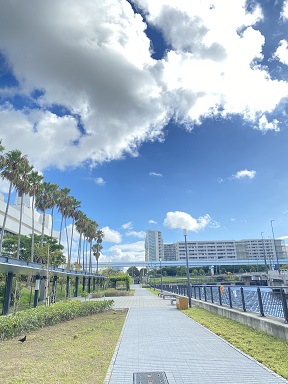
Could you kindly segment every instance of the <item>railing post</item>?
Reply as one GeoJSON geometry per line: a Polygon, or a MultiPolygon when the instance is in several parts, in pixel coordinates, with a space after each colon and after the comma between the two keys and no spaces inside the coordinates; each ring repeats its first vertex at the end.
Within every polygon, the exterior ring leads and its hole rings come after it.
{"type": "Polygon", "coordinates": [[[232,302],[231,289],[232,288],[228,287],[228,291],[229,301],[229,305],[231,309],[233,307],[232,302]]]}
{"type": "Polygon", "coordinates": [[[246,312],[245,298],[244,293],[243,287],[241,287],[240,290],[242,302],[242,307],[244,312],[246,312]]]}
{"type": "Polygon", "coordinates": [[[196,291],[196,286],[194,286],[194,294],[195,300],[197,298],[196,291]]]}
{"type": "Polygon", "coordinates": [[[206,303],[207,301],[206,288],[206,286],[204,286],[204,299],[206,303]]]}
{"type": "Polygon", "coordinates": [[[199,300],[202,300],[201,293],[201,286],[198,286],[199,296],[199,300]]]}
{"type": "Polygon", "coordinates": [[[219,300],[219,304],[222,305],[222,298],[221,294],[220,285],[218,288],[219,300]]]}
{"type": "Polygon", "coordinates": [[[261,316],[265,317],[263,316],[265,316],[264,313],[263,304],[262,300],[261,291],[259,287],[257,289],[257,294],[258,298],[259,308],[261,316]]]}
{"type": "Polygon", "coordinates": [[[285,322],[286,323],[288,323],[288,311],[287,302],[285,294],[285,291],[282,287],[281,291],[281,295],[282,301],[283,311],[285,322]]]}
{"type": "Polygon", "coordinates": [[[213,290],[213,286],[210,287],[211,291],[211,303],[214,303],[213,290]]]}

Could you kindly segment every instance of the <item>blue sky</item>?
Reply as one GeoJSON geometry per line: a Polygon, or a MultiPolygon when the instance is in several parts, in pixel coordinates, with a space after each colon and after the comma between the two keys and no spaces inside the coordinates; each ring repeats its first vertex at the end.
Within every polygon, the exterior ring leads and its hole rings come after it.
{"type": "MultiPolygon", "coordinates": [[[[105,234],[102,260],[140,260],[144,258],[144,236],[147,229],[162,230],[164,242],[183,240],[182,228],[188,228],[188,240],[236,240],[248,238],[272,237],[271,219],[276,238],[287,236],[288,212],[287,126],[288,66],[288,1],[194,1],[150,0],[110,0],[83,2],[68,0],[46,2],[33,0],[8,2],[0,0],[0,135],[6,150],[20,149],[35,167],[44,174],[45,180],[71,189],[71,195],[81,201],[81,210],[98,223],[105,234]]],[[[1,193],[7,193],[7,183],[0,182],[1,193]]]]}

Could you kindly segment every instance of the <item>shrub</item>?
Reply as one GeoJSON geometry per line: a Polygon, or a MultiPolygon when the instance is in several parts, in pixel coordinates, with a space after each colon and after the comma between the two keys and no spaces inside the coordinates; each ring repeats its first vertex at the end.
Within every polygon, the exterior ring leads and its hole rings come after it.
{"type": "Polygon", "coordinates": [[[35,308],[20,312],[13,315],[5,316],[0,317],[0,340],[2,341],[39,328],[52,325],[73,319],[77,317],[86,316],[101,312],[110,308],[113,304],[113,300],[106,300],[104,301],[91,301],[87,302],[75,301],[71,301],[61,302],[48,307],[46,306],[39,306],[35,308]]]}

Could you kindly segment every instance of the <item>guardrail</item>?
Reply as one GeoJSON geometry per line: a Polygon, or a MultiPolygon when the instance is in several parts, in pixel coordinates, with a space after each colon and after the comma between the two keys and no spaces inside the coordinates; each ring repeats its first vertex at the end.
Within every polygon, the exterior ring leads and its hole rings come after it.
{"type": "MultiPolygon", "coordinates": [[[[249,311],[258,313],[262,316],[266,315],[284,319],[285,323],[288,323],[288,286],[258,287],[253,286],[215,285],[191,285],[191,298],[220,305],[221,306],[227,306],[231,308],[235,308],[245,311],[243,312],[249,311]]],[[[177,294],[187,296],[187,285],[171,284],[163,284],[163,290],[177,294]]],[[[161,285],[155,285],[155,288],[161,289],[161,285]]]]}

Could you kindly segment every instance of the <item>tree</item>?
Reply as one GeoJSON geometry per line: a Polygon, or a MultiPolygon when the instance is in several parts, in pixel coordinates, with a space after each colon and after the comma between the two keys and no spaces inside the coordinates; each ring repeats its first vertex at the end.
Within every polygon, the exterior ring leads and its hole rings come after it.
{"type": "MultiPolygon", "coordinates": [[[[79,234],[78,254],[77,259],[77,263],[80,264],[81,260],[81,246],[83,231],[85,228],[85,224],[88,218],[87,217],[82,211],[78,210],[77,215],[75,222],[76,229],[79,234]]],[[[84,266],[83,264],[83,268],[84,270],[84,266]]]]}
{"type": "Polygon", "coordinates": [[[131,267],[129,267],[126,272],[129,276],[134,277],[138,277],[140,274],[139,269],[138,271],[137,267],[133,266],[131,267]]]}
{"type": "Polygon", "coordinates": [[[64,188],[59,190],[58,200],[57,202],[58,210],[61,214],[60,232],[59,235],[59,244],[61,243],[62,231],[63,223],[66,212],[66,211],[68,204],[68,196],[70,192],[70,189],[68,188],[64,188]]]}
{"type": "Polygon", "coordinates": [[[21,199],[20,212],[19,226],[18,237],[18,242],[17,259],[19,259],[20,247],[20,239],[22,223],[24,195],[29,193],[30,189],[29,176],[34,166],[30,166],[28,162],[19,165],[19,179],[15,185],[18,195],[21,199]]]}
{"type": "Polygon", "coordinates": [[[47,209],[52,207],[52,194],[54,190],[54,185],[48,182],[43,182],[42,184],[42,188],[40,189],[36,195],[36,208],[40,210],[43,214],[42,223],[41,246],[42,248],[43,244],[44,235],[45,223],[46,211],[47,209]]]}
{"type": "Polygon", "coordinates": [[[10,201],[12,189],[19,181],[20,173],[20,165],[24,165],[28,163],[27,157],[22,155],[21,151],[17,150],[12,150],[14,151],[10,151],[3,156],[1,156],[1,175],[0,175],[2,179],[6,179],[10,182],[9,187],[8,198],[5,212],[3,220],[1,235],[0,242],[0,256],[2,252],[2,246],[5,229],[8,211],[10,205],[10,201]]]}
{"type": "Polygon", "coordinates": [[[42,184],[43,176],[41,175],[36,171],[31,170],[33,171],[29,174],[29,179],[30,187],[29,196],[32,197],[32,233],[31,237],[32,241],[31,248],[31,260],[33,263],[34,259],[34,242],[35,222],[35,198],[37,193],[39,194],[42,187],[42,184]]]}
{"type": "Polygon", "coordinates": [[[92,246],[93,254],[95,256],[96,260],[96,273],[98,273],[98,266],[101,249],[103,248],[102,245],[101,246],[104,236],[104,235],[103,231],[99,230],[97,230],[96,235],[96,239],[97,243],[92,246]]]}

